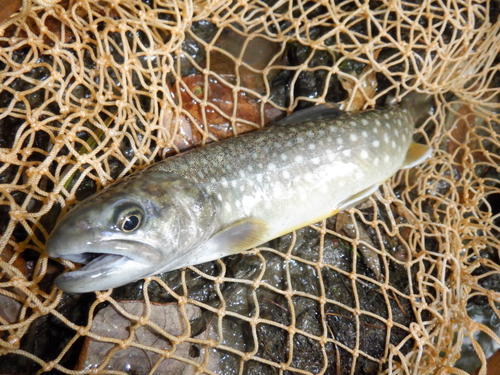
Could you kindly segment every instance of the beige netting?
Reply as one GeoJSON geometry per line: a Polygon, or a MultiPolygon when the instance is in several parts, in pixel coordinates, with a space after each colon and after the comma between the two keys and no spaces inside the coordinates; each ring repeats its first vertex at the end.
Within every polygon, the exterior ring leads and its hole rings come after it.
{"type": "Polygon", "coordinates": [[[468,336],[482,364],[486,356],[476,340],[479,330],[500,342],[493,331],[469,318],[470,307],[478,306],[500,317],[498,198],[500,193],[498,99],[500,42],[497,3],[486,1],[342,1],[335,5],[328,1],[283,0],[215,1],[24,0],[22,4],[8,3],[17,10],[0,23],[0,193],[0,250],[0,373],[77,373],[341,374],[388,373],[393,374],[466,373],[453,367],[468,336]],[[316,102],[338,101],[349,111],[383,104],[389,93],[399,98],[416,89],[435,96],[434,114],[418,127],[415,139],[434,145],[434,158],[414,169],[400,172],[363,205],[242,255],[152,278],[108,293],[70,296],[53,287],[53,279],[64,270],[76,267],[70,262],[49,261],[43,245],[57,218],[73,204],[123,176],[183,149],[255,129],[283,114],[316,102]]]}

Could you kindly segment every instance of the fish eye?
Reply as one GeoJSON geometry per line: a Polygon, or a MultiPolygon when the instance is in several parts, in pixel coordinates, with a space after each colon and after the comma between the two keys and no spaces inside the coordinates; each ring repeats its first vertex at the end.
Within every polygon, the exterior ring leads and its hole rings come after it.
{"type": "Polygon", "coordinates": [[[142,220],[142,212],[141,212],[137,210],[131,210],[133,211],[126,212],[120,219],[118,223],[118,228],[122,231],[128,233],[132,232],[136,230],[140,227],[142,220]]]}

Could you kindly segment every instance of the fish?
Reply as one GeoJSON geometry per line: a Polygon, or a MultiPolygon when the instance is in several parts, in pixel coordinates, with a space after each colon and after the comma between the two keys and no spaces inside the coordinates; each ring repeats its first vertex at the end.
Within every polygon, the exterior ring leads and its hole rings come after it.
{"type": "Polygon", "coordinates": [[[320,221],[365,200],[400,169],[410,168],[421,163],[432,155],[432,147],[413,142],[416,108],[410,103],[354,113],[342,112],[336,105],[326,104],[301,110],[262,130],[204,146],[153,164],[118,181],[78,204],[59,221],[46,242],[48,256],[85,264],[82,268],[60,274],[55,281],[56,286],[69,293],[84,293],[114,288],[160,273],[211,261],[247,250],[300,228],[320,221]]]}

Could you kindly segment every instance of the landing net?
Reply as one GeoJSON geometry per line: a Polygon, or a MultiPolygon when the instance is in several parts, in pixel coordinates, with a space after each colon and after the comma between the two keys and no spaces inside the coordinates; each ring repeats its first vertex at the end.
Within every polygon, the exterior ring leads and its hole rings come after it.
{"type": "Polygon", "coordinates": [[[118,1],[26,0],[4,4],[0,16],[0,373],[5,374],[161,374],[466,374],[455,365],[465,339],[476,356],[468,366],[485,364],[486,354],[476,340],[480,334],[500,345],[500,338],[487,326],[470,318],[479,311],[490,315],[493,327],[500,316],[499,215],[500,194],[499,153],[499,9],[494,1],[343,1],[336,4],[326,1],[118,1]],[[257,129],[294,110],[325,102],[336,102],[349,112],[383,105],[389,96],[398,100],[415,91],[432,95],[434,113],[417,126],[415,139],[433,146],[434,158],[413,169],[399,172],[367,201],[353,209],[239,255],[158,276],[111,291],[69,296],[53,286],[55,276],[78,265],[48,258],[43,245],[58,218],[73,205],[116,180],[161,159],[187,149],[257,129]]]}

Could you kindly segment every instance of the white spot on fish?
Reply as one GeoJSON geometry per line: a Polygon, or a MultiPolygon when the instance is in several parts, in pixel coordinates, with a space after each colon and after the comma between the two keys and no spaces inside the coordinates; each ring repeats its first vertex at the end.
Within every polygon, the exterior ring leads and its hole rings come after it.
{"type": "Polygon", "coordinates": [[[273,192],[275,197],[280,197],[282,193],[281,186],[279,184],[275,184],[274,187],[273,192]]]}
{"type": "Polygon", "coordinates": [[[332,175],[337,178],[345,177],[349,177],[354,171],[357,167],[354,163],[337,161],[337,162],[332,163],[330,170],[332,171],[332,175]]]}
{"type": "Polygon", "coordinates": [[[380,120],[376,119],[375,122],[375,123],[377,126],[381,126],[381,124],[380,120]]]}
{"type": "Polygon", "coordinates": [[[387,153],[384,157],[384,162],[387,163],[390,161],[390,158],[388,154],[387,153]]]}
{"type": "Polygon", "coordinates": [[[320,158],[316,157],[317,158],[314,158],[311,160],[314,165],[319,165],[320,163],[320,158]]]}
{"type": "Polygon", "coordinates": [[[240,186],[240,190],[242,193],[245,189],[245,188],[244,184],[241,184],[240,186]]]}
{"type": "Polygon", "coordinates": [[[210,183],[215,184],[216,183],[216,179],[212,177],[210,180],[210,183]]]}
{"type": "Polygon", "coordinates": [[[253,159],[257,159],[259,155],[257,154],[259,153],[253,153],[252,156],[253,159]]]}
{"type": "Polygon", "coordinates": [[[237,181],[236,180],[232,180],[231,183],[231,185],[234,189],[237,185],[237,181]]]}
{"type": "Polygon", "coordinates": [[[276,169],[276,165],[273,163],[269,163],[268,165],[268,169],[271,170],[271,171],[276,169]]]}
{"type": "Polygon", "coordinates": [[[325,136],[325,131],[323,130],[318,130],[318,135],[321,136],[325,136]]]}
{"type": "Polygon", "coordinates": [[[260,173],[256,175],[256,178],[259,183],[262,183],[263,177],[261,173],[260,173]]]}
{"type": "Polygon", "coordinates": [[[314,132],[310,131],[309,131],[306,133],[308,137],[313,138],[314,136],[314,132]]]}
{"type": "Polygon", "coordinates": [[[399,137],[399,131],[396,129],[394,129],[394,133],[396,137],[399,137]]]}
{"type": "Polygon", "coordinates": [[[359,180],[360,180],[364,177],[364,173],[360,170],[359,170],[355,172],[355,178],[359,180]]]}
{"type": "Polygon", "coordinates": [[[368,154],[366,150],[361,150],[360,155],[361,158],[363,159],[367,159],[369,155],[368,154]]]}
{"type": "Polygon", "coordinates": [[[288,157],[287,156],[287,155],[283,153],[282,155],[281,153],[281,159],[284,161],[286,161],[288,157]]]}
{"type": "Polygon", "coordinates": [[[387,133],[384,133],[384,142],[388,144],[390,141],[389,137],[387,133]]]}
{"type": "Polygon", "coordinates": [[[225,205],[225,209],[227,212],[231,212],[232,210],[232,208],[229,202],[226,202],[225,205]]]}
{"type": "Polygon", "coordinates": [[[285,171],[282,172],[282,174],[285,179],[289,179],[290,177],[290,176],[289,172],[285,170],[285,171]]]}
{"type": "Polygon", "coordinates": [[[378,129],[375,127],[373,128],[372,129],[373,133],[376,134],[378,133],[378,129]]]}
{"type": "Polygon", "coordinates": [[[222,176],[221,181],[222,186],[227,188],[228,186],[228,182],[224,176],[223,178],[222,176]]]}
{"type": "Polygon", "coordinates": [[[379,157],[375,157],[373,161],[373,164],[376,166],[380,165],[379,164],[379,157]]]}
{"type": "Polygon", "coordinates": [[[297,140],[297,143],[303,143],[304,141],[305,140],[301,137],[299,137],[295,140],[297,140]]]}
{"type": "Polygon", "coordinates": [[[351,127],[356,127],[357,125],[358,124],[354,121],[350,122],[350,124],[351,127]]]}
{"type": "Polygon", "coordinates": [[[201,171],[197,171],[197,173],[200,178],[204,178],[204,173],[201,171]]]}
{"type": "Polygon", "coordinates": [[[343,142],[342,138],[338,137],[336,140],[337,144],[341,145],[343,142]]]}
{"type": "Polygon", "coordinates": [[[326,141],[327,139],[327,142],[332,142],[333,141],[332,137],[328,136],[330,137],[327,137],[326,141]]]}
{"type": "Polygon", "coordinates": [[[402,134],[401,138],[403,142],[406,142],[406,135],[404,134],[402,134]]]}
{"type": "Polygon", "coordinates": [[[393,139],[391,142],[391,144],[392,148],[396,148],[396,143],[393,139]]]}
{"type": "Polygon", "coordinates": [[[352,133],[350,136],[351,141],[353,141],[353,142],[358,140],[358,136],[356,134],[352,133]]]}
{"type": "Polygon", "coordinates": [[[299,155],[298,154],[295,158],[295,162],[300,163],[303,161],[303,157],[299,155]]]}
{"type": "Polygon", "coordinates": [[[377,148],[380,146],[380,141],[377,140],[373,142],[372,145],[377,148]]]}
{"type": "Polygon", "coordinates": [[[389,120],[390,119],[390,115],[388,113],[384,113],[383,116],[385,119],[389,120]]]}
{"type": "Polygon", "coordinates": [[[255,204],[258,200],[256,197],[248,195],[244,195],[242,199],[242,204],[244,209],[248,209],[255,204]]]}
{"type": "Polygon", "coordinates": [[[361,121],[364,126],[365,124],[365,126],[369,124],[369,123],[366,119],[362,119],[361,121]]]}
{"type": "Polygon", "coordinates": [[[314,150],[316,149],[316,145],[314,143],[310,143],[308,146],[308,147],[310,150],[314,150]]]}
{"type": "Polygon", "coordinates": [[[366,131],[362,131],[362,133],[361,133],[363,137],[367,138],[368,137],[368,133],[366,131]]]}
{"type": "Polygon", "coordinates": [[[241,201],[240,200],[236,200],[235,204],[238,209],[241,208],[241,201]]]}
{"type": "Polygon", "coordinates": [[[248,165],[247,169],[248,169],[249,172],[252,172],[253,170],[253,166],[252,165],[248,165]]]}
{"type": "Polygon", "coordinates": [[[342,152],[343,154],[344,155],[348,157],[351,155],[351,150],[349,149],[347,149],[342,152]]]}

